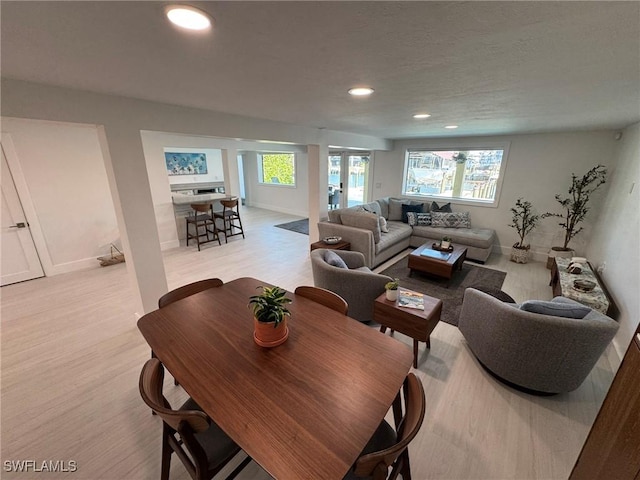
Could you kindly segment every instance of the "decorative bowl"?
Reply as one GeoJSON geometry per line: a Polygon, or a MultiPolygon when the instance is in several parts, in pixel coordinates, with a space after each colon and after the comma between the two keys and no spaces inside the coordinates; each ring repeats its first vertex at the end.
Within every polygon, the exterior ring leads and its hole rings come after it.
{"type": "Polygon", "coordinates": [[[590,280],[578,279],[573,282],[573,285],[575,289],[583,292],[589,292],[593,290],[596,286],[596,283],[590,280]]]}
{"type": "Polygon", "coordinates": [[[323,243],[331,245],[339,243],[341,241],[341,237],[337,236],[331,236],[323,238],[323,243]]]}

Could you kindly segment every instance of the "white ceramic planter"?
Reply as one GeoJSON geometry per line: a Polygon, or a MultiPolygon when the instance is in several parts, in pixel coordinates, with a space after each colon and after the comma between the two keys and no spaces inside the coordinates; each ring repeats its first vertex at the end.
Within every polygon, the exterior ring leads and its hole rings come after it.
{"type": "Polygon", "coordinates": [[[387,289],[386,292],[386,296],[387,300],[392,301],[396,301],[398,296],[398,290],[391,290],[387,289]]]}

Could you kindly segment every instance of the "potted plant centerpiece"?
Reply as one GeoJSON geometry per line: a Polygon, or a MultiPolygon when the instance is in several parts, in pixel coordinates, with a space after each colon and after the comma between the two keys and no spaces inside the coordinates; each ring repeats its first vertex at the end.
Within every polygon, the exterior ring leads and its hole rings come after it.
{"type": "Polygon", "coordinates": [[[574,250],[568,247],[569,242],[579,233],[583,230],[583,226],[578,228],[578,224],[583,221],[589,210],[587,206],[592,193],[605,183],[607,170],[605,166],[601,165],[597,165],[591,169],[580,178],[572,173],[572,182],[568,192],[569,196],[564,198],[560,195],[556,193],[555,198],[563,209],[563,213],[552,213],[548,212],[541,215],[541,218],[556,217],[562,220],[557,224],[564,229],[564,242],[562,246],[554,246],[549,253],[547,264],[547,268],[551,268],[553,262],[553,258],[557,256],[566,257],[572,257],[574,254],[574,250]]]}
{"type": "Polygon", "coordinates": [[[451,238],[447,236],[443,236],[440,247],[442,250],[446,250],[450,248],[451,244],[451,238]]]}
{"type": "Polygon", "coordinates": [[[399,284],[399,280],[400,279],[396,278],[391,281],[390,281],[385,284],[386,296],[387,300],[391,301],[395,301],[397,300],[399,284]]]}
{"type": "Polygon", "coordinates": [[[287,339],[289,334],[286,317],[290,316],[290,312],[285,305],[291,303],[291,299],[285,296],[287,292],[283,289],[277,286],[271,287],[262,286],[262,294],[251,296],[249,302],[249,306],[252,310],[254,315],[254,339],[257,344],[264,347],[274,347],[283,343],[287,339]]]}
{"type": "Polygon", "coordinates": [[[512,217],[512,223],[508,226],[515,228],[520,238],[520,240],[513,245],[510,260],[516,263],[528,263],[530,252],[530,245],[525,243],[525,236],[531,232],[536,226],[539,220],[539,216],[533,213],[532,204],[528,201],[518,198],[515,207],[511,207],[512,217]]]}

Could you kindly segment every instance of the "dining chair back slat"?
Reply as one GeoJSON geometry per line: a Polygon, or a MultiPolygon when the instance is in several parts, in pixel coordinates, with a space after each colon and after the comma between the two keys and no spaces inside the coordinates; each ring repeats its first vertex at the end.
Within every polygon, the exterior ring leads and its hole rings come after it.
{"type": "Polygon", "coordinates": [[[295,294],[302,296],[325,306],[345,315],[348,313],[348,304],[342,297],[335,293],[326,289],[312,286],[300,286],[295,289],[295,294]]]}

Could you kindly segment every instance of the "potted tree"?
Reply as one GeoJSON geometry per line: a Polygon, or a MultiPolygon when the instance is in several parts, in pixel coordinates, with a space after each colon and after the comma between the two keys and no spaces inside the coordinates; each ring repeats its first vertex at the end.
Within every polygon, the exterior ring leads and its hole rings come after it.
{"type": "Polygon", "coordinates": [[[274,347],[283,343],[287,339],[289,334],[286,317],[290,316],[290,312],[285,306],[293,301],[285,296],[287,292],[283,289],[277,286],[271,287],[262,286],[262,294],[251,296],[249,302],[248,306],[252,309],[254,317],[254,339],[257,344],[264,347],[274,347]]]}
{"type": "Polygon", "coordinates": [[[516,263],[528,263],[530,252],[530,245],[525,243],[525,238],[536,226],[539,220],[539,215],[534,214],[531,202],[518,198],[515,207],[511,207],[512,217],[512,221],[510,227],[515,228],[520,238],[520,240],[513,245],[510,260],[516,263]]]}
{"type": "Polygon", "coordinates": [[[396,278],[391,281],[386,283],[385,285],[386,295],[387,300],[391,301],[395,301],[397,300],[399,284],[399,279],[396,278]]]}
{"type": "Polygon", "coordinates": [[[568,247],[569,242],[579,233],[584,229],[578,226],[584,219],[589,211],[588,204],[591,194],[605,183],[607,170],[605,166],[601,165],[597,165],[584,174],[581,178],[572,173],[572,182],[568,192],[569,196],[565,198],[556,193],[555,198],[563,209],[563,213],[551,213],[549,212],[542,214],[541,218],[556,217],[562,220],[557,224],[564,229],[564,242],[562,246],[553,246],[550,252],[547,263],[547,268],[551,268],[553,262],[553,258],[557,256],[564,256],[569,257],[573,256],[573,249],[568,247]]]}

